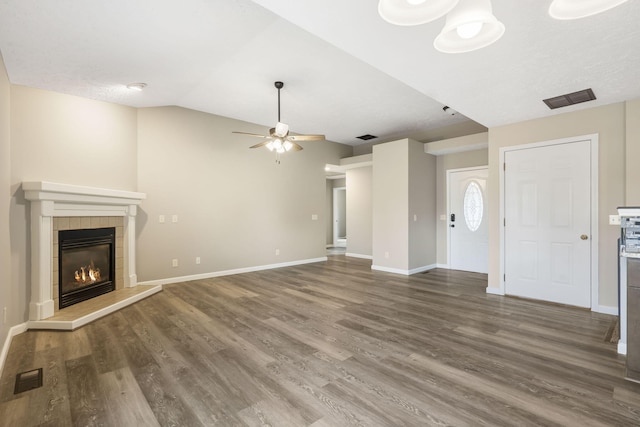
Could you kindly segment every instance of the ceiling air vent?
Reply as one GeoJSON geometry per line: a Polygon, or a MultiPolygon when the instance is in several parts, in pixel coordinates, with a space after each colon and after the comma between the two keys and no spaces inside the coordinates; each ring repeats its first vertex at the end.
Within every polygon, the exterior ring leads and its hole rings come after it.
{"type": "Polygon", "coordinates": [[[591,101],[597,99],[591,88],[583,90],[543,100],[546,105],[551,109],[554,109],[568,106],[584,102],[591,101]]]}
{"type": "Polygon", "coordinates": [[[378,137],[370,134],[366,134],[364,135],[358,136],[357,138],[365,141],[377,138],[378,137]]]}

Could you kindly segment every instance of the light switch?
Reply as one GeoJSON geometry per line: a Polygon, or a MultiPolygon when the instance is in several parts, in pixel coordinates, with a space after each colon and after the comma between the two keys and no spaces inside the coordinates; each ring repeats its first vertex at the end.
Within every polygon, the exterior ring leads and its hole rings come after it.
{"type": "Polygon", "coordinates": [[[172,215],[172,223],[177,223],[178,221],[178,215],[172,215]]]}
{"type": "Polygon", "coordinates": [[[316,214],[312,214],[311,219],[315,221],[318,220],[318,215],[316,214]]]}
{"type": "Polygon", "coordinates": [[[165,216],[163,215],[159,215],[159,223],[165,223],[165,216]]]}

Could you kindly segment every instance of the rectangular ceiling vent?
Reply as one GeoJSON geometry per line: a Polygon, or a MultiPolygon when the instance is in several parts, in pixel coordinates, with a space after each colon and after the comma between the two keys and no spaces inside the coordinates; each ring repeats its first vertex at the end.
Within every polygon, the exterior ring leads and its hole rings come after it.
{"type": "Polygon", "coordinates": [[[596,99],[595,95],[591,88],[583,90],[543,100],[546,105],[551,109],[555,109],[564,107],[584,102],[591,101],[596,99]]]}
{"type": "Polygon", "coordinates": [[[358,139],[365,140],[365,141],[377,138],[378,137],[370,134],[366,134],[357,137],[358,139]]]}

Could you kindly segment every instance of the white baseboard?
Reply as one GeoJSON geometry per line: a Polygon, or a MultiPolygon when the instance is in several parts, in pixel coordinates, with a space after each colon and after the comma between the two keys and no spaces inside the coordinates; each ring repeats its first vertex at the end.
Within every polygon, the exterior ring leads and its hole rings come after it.
{"type": "Polygon", "coordinates": [[[436,268],[449,269],[450,269],[449,265],[447,264],[436,264],[436,268]]]}
{"type": "Polygon", "coordinates": [[[364,259],[372,260],[374,258],[370,255],[367,255],[352,253],[347,252],[345,255],[349,257],[359,258],[364,259]]]}
{"type": "Polygon", "coordinates": [[[619,307],[603,306],[597,306],[592,308],[592,311],[604,314],[607,314],[617,316],[619,315],[618,308],[619,307]]]}
{"type": "Polygon", "coordinates": [[[405,270],[374,265],[370,266],[372,270],[380,271],[390,273],[403,275],[407,276],[426,271],[431,270],[437,266],[434,264],[425,266],[409,270],[405,270]]]}
{"type": "Polygon", "coordinates": [[[486,287],[486,293],[488,294],[504,296],[505,294],[500,288],[490,287],[486,287]]]}
{"type": "Polygon", "coordinates": [[[139,282],[138,285],[161,285],[184,282],[238,274],[253,272],[272,269],[299,265],[313,263],[328,261],[327,256],[318,258],[286,262],[282,263],[250,267],[228,270],[207,273],[185,276],[175,277],[155,280],[142,282],[139,282]]]}
{"type": "Polygon", "coordinates": [[[626,343],[623,343],[619,342],[617,348],[617,350],[618,354],[625,355],[627,354],[627,347],[626,343]]]}
{"type": "Polygon", "coordinates": [[[3,346],[0,352],[0,376],[1,378],[5,363],[13,337],[17,335],[26,331],[27,329],[27,324],[23,323],[12,327],[9,330],[3,346]]]}

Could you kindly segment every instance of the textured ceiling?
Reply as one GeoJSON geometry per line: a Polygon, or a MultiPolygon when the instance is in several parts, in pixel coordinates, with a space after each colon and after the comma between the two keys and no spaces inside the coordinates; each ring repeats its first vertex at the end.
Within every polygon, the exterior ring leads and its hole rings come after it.
{"type": "Polygon", "coordinates": [[[396,27],[378,17],[376,0],[136,0],[0,0],[0,50],[12,83],[138,107],[176,105],[272,127],[277,119],[277,93],[272,83],[278,79],[286,82],[282,94],[282,120],[299,133],[324,133],[331,140],[352,145],[362,142],[354,137],[369,133],[386,140],[411,136],[473,120],[486,128],[640,97],[637,71],[640,67],[640,1],[633,0],[606,13],[575,21],[555,21],[546,14],[550,0],[493,0],[494,14],[508,27],[504,37],[491,47],[465,54],[449,55],[436,52],[431,43],[444,24],[444,18],[418,27],[396,27]],[[586,88],[591,86],[599,100],[554,111],[548,110],[542,99],[586,88]],[[142,81],[149,85],[142,93],[131,93],[124,85],[142,81]],[[442,111],[445,104],[462,113],[452,116],[442,111]]]}

